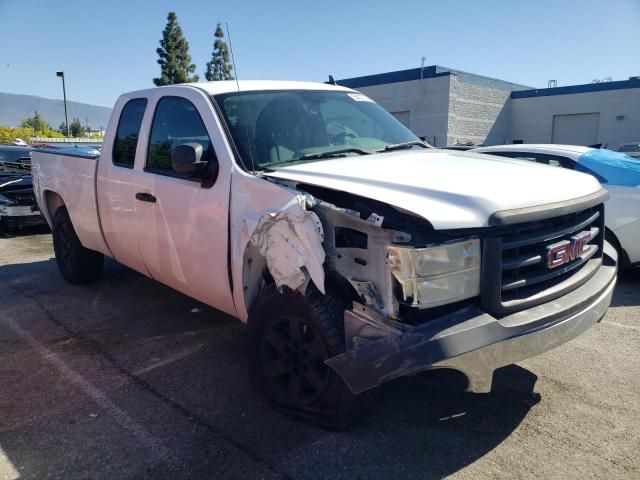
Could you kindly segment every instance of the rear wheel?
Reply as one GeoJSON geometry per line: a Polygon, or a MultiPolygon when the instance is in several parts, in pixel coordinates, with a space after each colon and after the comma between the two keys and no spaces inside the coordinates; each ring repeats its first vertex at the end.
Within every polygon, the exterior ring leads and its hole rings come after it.
{"type": "Polygon", "coordinates": [[[84,284],[92,282],[99,278],[103,270],[104,256],[100,253],[83,247],[79,240],[71,222],[67,209],[64,207],[59,207],[55,212],[52,223],[52,229],[53,243],[56,260],[60,271],[64,279],[73,284],[84,284]]]}
{"type": "Polygon", "coordinates": [[[343,323],[344,305],[332,294],[323,295],[311,286],[305,295],[286,289],[281,293],[272,285],[265,288],[250,315],[247,328],[247,353],[252,384],[265,401],[280,411],[317,422],[328,428],[344,428],[349,422],[354,397],[337,374],[323,362],[329,358],[345,352],[343,323]]]}

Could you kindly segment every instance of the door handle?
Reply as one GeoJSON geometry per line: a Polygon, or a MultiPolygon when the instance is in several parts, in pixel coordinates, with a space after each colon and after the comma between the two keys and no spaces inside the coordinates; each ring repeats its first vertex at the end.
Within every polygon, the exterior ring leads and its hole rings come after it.
{"type": "Polygon", "coordinates": [[[146,202],[155,203],[156,203],[156,197],[150,193],[143,192],[139,192],[135,194],[135,198],[138,200],[146,202]]]}

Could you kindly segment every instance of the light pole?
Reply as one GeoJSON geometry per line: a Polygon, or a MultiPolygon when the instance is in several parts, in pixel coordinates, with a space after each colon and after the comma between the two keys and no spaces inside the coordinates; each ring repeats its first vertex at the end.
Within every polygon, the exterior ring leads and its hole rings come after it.
{"type": "Polygon", "coordinates": [[[70,135],[69,125],[68,121],[67,110],[66,89],[65,84],[65,78],[64,73],[63,71],[59,71],[55,73],[57,76],[62,78],[63,92],[64,103],[65,117],[65,122],[67,133],[67,137],[71,136],[70,135]]]}

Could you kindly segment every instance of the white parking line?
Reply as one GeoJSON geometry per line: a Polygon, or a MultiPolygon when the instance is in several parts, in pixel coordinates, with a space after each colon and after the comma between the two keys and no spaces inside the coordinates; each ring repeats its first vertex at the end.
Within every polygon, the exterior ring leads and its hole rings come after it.
{"type": "Polygon", "coordinates": [[[15,467],[5,454],[2,448],[0,448],[0,479],[5,480],[17,480],[20,476],[19,472],[17,471],[15,467]]]}
{"type": "Polygon", "coordinates": [[[621,324],[617,322],[607,321],[606,320],[601,323],[604,323],[618,327],[626,329],[636,330],[640,330],[640,327],[636,326],[630,325],[621,324]]]}

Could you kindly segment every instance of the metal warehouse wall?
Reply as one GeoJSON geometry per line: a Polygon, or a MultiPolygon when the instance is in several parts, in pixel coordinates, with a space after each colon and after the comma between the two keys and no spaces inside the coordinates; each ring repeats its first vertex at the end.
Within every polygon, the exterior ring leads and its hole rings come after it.
{"type": "Polygon", "coordinates": [[[420,137],[424,137],[435,146],[443,146],[470,142],[475,144],[490,143],[505,143],[509,135],[509,113],[508,102],[511,91],[467,82],[455,75],[444,75],[434,78],[359,87],[356,89],[370,97],[394,115],[420,137]]]}
{"type": "MultiPolygon", "coordinates": [[[[621,89],[557,95],[539,96],[527,98],[512,98],[510,102],[510,137],[505,141],[521,140],[525,143],[562,143],[572,139],[584,144],[591,143],[605,143],[610,148],[617,149],[622,142],[640,141],[640,88],[621,89]],[[571,131],[572,128],[580,131],[571,131]]],[[[497,140],[492,143],[503,143],[497,140]]]]}
{"type": "Polygon", "coordinates": [[[448,145],[471,143],[476,145],[485,144],[504,144],[509,134],[509,102],[511,90],[467,82],[452,74],[449,107],[448,128],[447,133],[448,145]]]}
{"type": "Polygon", "coordinates": [[[437,146],[445,146],[447,142],[447,137],[449,102],[450,76],[446,75],[440,77],[382,84],[358,87],[356,89],[373,99],[388,111],[392,113],[417,135],[437,146]]]}

